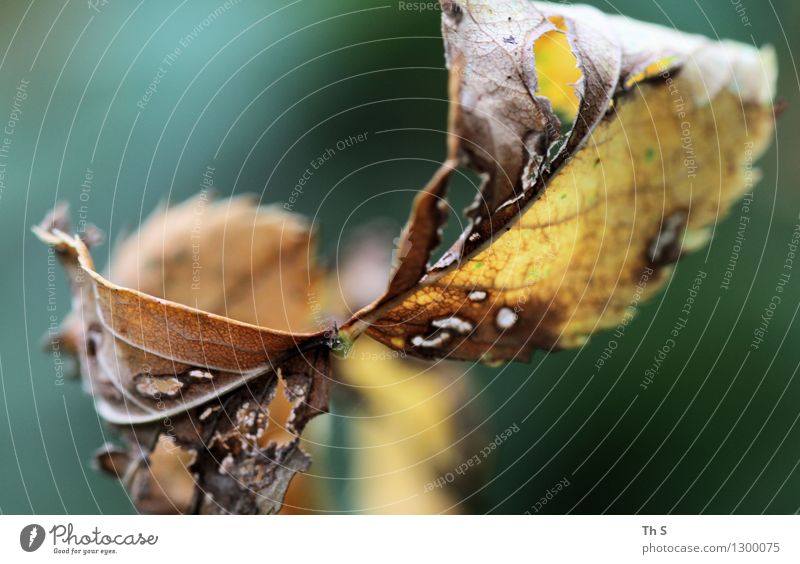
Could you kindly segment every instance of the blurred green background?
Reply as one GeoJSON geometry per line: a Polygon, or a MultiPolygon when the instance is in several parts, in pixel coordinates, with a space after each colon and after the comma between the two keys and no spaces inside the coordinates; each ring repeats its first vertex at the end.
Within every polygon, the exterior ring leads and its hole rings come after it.
{"type": "MultiPolygon", "coordinates": [[[[367,132],[370,140],[341,152],[315,175],[294,210],[314,217],[325,257],[335,261],[337,239],[377,216],[401,226],[414,191],[423,185],[443,157],[447,86],[437,10],[401,11],[396,2],[348,0],[237,1],[192,38],[192,30],[223,3],[219,0],[30,2],[4,0],[0,22],[0,121],[4,123],[21,83],[26,94],[14,125],[4,189],[0,194],[0,265],[0,380],[0,512],[5,513],[124,513],[134,511],[119,483],[97,473],[88,461],[108,435],[76,381],[59,385],[54,359],[39,346],[53,314],[63,318],[70,305],[62,272],[56,272],[53,302],[49,302],[47,251],[29,231],[58,200],[68,200],[112,240],[134,227],[161,201],[178,202],[199,191],[205,166],[214,166],[220,194],[254,192],[265,202],[284,202],[311,159],[342,138],[367,132]],[[147,86],[160,73],[156,93],[144,101],[147,86]],[[90,190],[82,188],[89,170],[93,175],[90,190]]],[[[800,507],[800,393],[797,309],[800,299],[800,272],[795,272],[760,350],[747,354],[753,331],[773,293],[799,212],[800,142],[798,81],[793,56],[800,46],[800,3],[789,1],[594,0],[597,7],[693,32],[775,46],[780,64],[779,97],[789,102],[774,145],[765,156],[742,252],[728,293],[717,290],[736,236],[737,222],[729,219],[717,231],[707,266],[702,251],[682,261],[669,288],[643,309],[607,366],[589,381],[609,336],[599,335],[580,351],[535,356],[532,363],[495,368],[476,367],[470,375],[483,432],[491,436],[516,422],[522,430],[501,446],[486,480],[468,493],[459,511],[523,513],[565,477],[571,483],[541,510],[546,513],[730,513],[796,513],[800,507]],[[643,391],[638,385],[678,314],[691,280],[700,268],[710,273],[689,323],[652,385],[643,391]]],[[[452,189],[458,206],[471,200],[474,188],[463,178],[452,189]]],[[[329,509],[351,510],[344,487],[329,509]]],[[[94,253],[99,264],[107,262],[108,243],[94,253]]],[[[456,235],[459,224],[451,218],[448,236],[456,235]]]]}

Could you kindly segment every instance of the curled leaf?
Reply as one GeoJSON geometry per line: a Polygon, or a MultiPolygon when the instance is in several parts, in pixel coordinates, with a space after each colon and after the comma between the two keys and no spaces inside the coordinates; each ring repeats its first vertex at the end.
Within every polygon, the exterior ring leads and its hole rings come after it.
{"type": "MultiPolygon", "coordinates": [[[[112,283],[96,271],[87,246],[81,238],[67,234],[55,223],[34,228],[37,235],[55,248],[69,276],[75,310],[80,313],[78,327],[69,325],[68,332],[79,337],[70,339],[86,345],[79,348],[82,373],[91,379],[87,383],[98,404],[98,410],[112,423],[138,423],[157,420],[199,405],[254,378],[273,371],[282,362],[300,350],[313,348],[324,342],[324,332],[296,333],[267,328],[215,314],[112,283]]],[[[184,271],[179,263],[165,262],[170,273],[184,271]]],[[[189,237],[173,245],[185,248],[193,243],[189,237]]],[[[147,248],[162,249],[163,245],[151,241],[147,248]]],[[[169,292],[186,285],[173,284],[167,288],[169,292]]],[[[74,315],[71,320],[74,325],[78,318],[74,315]]],[[[143,228],[145,235],[152,227],[143,228]]]]}
{"type": "Polygon", "coordinates": [[[514,0],[469,2],[444,2],[443,28],[449,62],[459,60],[460,96],[450,102],[462,108],[454,134],[463,139],[469,164],[485,175],[482,199],[472,210],[473,222],[454,245],[405,296],[372,315],[369,334],[385,344],[417,356],[498,361],[527,358],[535,348],[574,347],[598,330],[615,326],[625,318],[635,294],[652,295],[665,279],[671,262],[708,241],[709,229],[749,187],[746,169],[765,151],[774,127],[772,100],[776,70],[772,51],[731,42],[720,42],[606,15],[591,8],[514,0]],[[565,71],[571,68],[580,72],[576,83],[565,71]],[[570,130],[562,140],[563,119],[570,130]]]}
{"type": "MultiPolygon", "coordinates": [[[[98,454],[97,464],[125,480],[141,510],[154,512],[277,513],[292,476],[308,467],[309,458],[300,448],[300,435],[310,418],[328,409],[331,347],[366,332],[384,345],[416,357],[478,359],[490,362],[528,358],[534,349],[578,346],[597,330],[627,322],[639,301],[658,290],[679,256],[706,243],[715,223],[749,187],[748,167],[765,151],[775,123],[772,102],[776,70],[771,50],[711,40],[603,14],[588,7],[515,0],[442,0],[444,37],[450,76],[451,104],[447,159],[415,201],[401,237],[387,290],[344,323],[337,339],[321,328],[314,310],[317,273],[310,260],[311,234],[295,217],[239,198],[213,203],[201,196],[179,207],[159,210],[136,234],[118,247],[107,277],[96,271],[87,247],[98,239],[96,230],[70,236],[64,209],[55,210],[35,232],[56,249],[71,282],[74,309],[58,342],[77,355],[86,386],[103,418],[119,426],[127,440],[125,451],[108,447],[98,454]],[[428,264],[441,241],[447,182],[459,163],[467,163],[484,178],[479,196],[467,213],[471,222],[453,246],[433,265],[428,264]]],[[[397,423],[410,428],[426,420],[432,433],[396,466],[424,451],[447,467],[454,458],[436,456],[455,435],[452,429],[437,432],[433,423],[454,406],[456,399],[397,423]]],[[[355,364],[347,379],[361,387],[377,380],[371,369],[355,364]]],[[[360,429],[362,439],[397,437],[393,422],[385,434],[376,427],[360,429]]],[[[371,415],[397,399],[378,392],[369,397],[371,415]]],[[[437,393],[425,384],[402,387],[403,398],[437,393]]],[[[368,340],[358,350],[383,354],[379,344],[368,340]]],[[[404,361],[383,376],[408,368],[404,361]]],[[[385,466],[366,461],[372,473],[385,466]]]]}
{"type": "Polygon", "coordinates": [[[140,510],[150,512],[277,512],[291,477],[310,463],[299,447],[299,436],[309,419],[327,409],[329,339],[325,332],[294,332],[255,325],[261,315],[289,329],[309,324],[308,292],[316,283],[316,272],[298,249],[311,246],[311,234],[298,219],[274,208],[257,208],[249,199],[237,198],[223,202],[205,202],[198,214],[199,198],[156,214],[135,235],[120,245],[112,260],[114,276],[153,293],[113,283],[96,271],[84,239],[68,234],[68,223],[63,208],[52,214],[34,232],[55,249],[68,275],[73,295],[73,312],[65,322],[62,339],[78,354],[86,390],[93,395],[99,413],[110,423],[132,427],[120,429],[127,438],[127,451],[106,449],[96,457],[99,465],[121,477],[129,485],[140,510]],[[279,423],[269,416],[278,385],[293,392],[279,423]],[[230,305],[243,319],[235,319],[166,299],[156,294],[183,299],[219,311],[230,305]],[[256,278],[252,271],[253,263],[263,274],[256,278]],[[241,254],[249,245],[251,256],[241,254]]]}

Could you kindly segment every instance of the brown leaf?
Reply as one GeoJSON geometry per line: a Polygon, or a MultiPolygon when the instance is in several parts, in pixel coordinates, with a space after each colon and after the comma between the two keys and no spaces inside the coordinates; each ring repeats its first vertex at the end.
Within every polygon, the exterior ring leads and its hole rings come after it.
{"type": "MultiPolygon", "coordinates": [[[[213,512],[277,512],[294,471],[305,469],[310,459],[299,450],[299,436],[309,419],[328,408],[329,337],[325,332],[301,333],[268,328],[205,311],[110,282],[96,271],[84,240],[67,234],[68,222],[63,208],[49,215],[35,233],[55,248],[70,280],[75,310],[64,323],[64,338],[78,355],[86,389],[94,396],[98,411],[109,422],[118,424],[127,440],[127,451],[107,448],[97,455],[98,465],[124,479],[141,511],[158,513],[213,512]],[[292,393],[272,403],[278,386],[292,393]],[[274,406],[280,421],[269,413],[274,406]]],[[[273,208],[257,208],[248,197],[213,203],[205,201],[199,213],[200,198],[156,214],[132,237],[120,245],[112,261],[117,279],[165,296],[191,301],[219,311],[228,306],[253,322],[267,317],[289,329],[311,323],[308,295],[315,287],[317,274],[310,262],[311,233],[295,217],[273,208]],[[200,236],[194,222],[205,212],[200,236]],[[202,271],[200,285],[194,262],[202,271]],[[252,267],[265,273],[255,277],[252,267]]]]}
{"type": "MultiPolygon", "coordinates": [[[[86,381],[104,417],[115,423],[155,421],[195,406],[271,371],[297,351],[314,347],[326,340],[324,332],[296,333],[270,329],[207,312],[112,283],[96,272],[86,244],[79,237],[67,235],[52,223],[35,228],[37,235],[56,249],[70,280],[77,315],[73,315],[67,330],[71,341],[86,344],[78,347],[82,373],[94,381],[86,381]]],[[[160,271],[166,280],[176,280],[183,264],[164,260],[160,271]]],[[[170,240],[174,247],[190,248],[193,242],[187,237],[182,241],[170,240]]],[[[166,288],[171,293],[179,293],[185,285],[174,282],[166,288]]],[[[162,249],[165,245],[147,239],[149,249],[162,249]]],[[[146,236],[154,230],[153,225],[146,225],[142,231],[146,236]]],[[[151,275],[143,283],[153,288],[155,278],[151,275]]],[[[275,222],[274,237],[280,237],[279,223],[275,222]]],[[[217,238],[225,227],[224,222],[217,225],[217,238]]],[[[275,214],[274,210],[261,210],[264,215],[275,214]]],[[[280,257],[280,252],[268,252],[274,258],[280,257]]],[[[121,249],[130,250],[130,243],[124,243],[121,249]]],[[[183,223],[184,231],[191,226],[183,223]]]]}
{"type": "Polygon", "coordinates": [[[304,219],[274,206],[258,206],[251,194],[214,201],[204,193],[172,207],[160,206],[134,235],[119,243],[115,248],[108,267],[108,279],[119,285],[161,298],[247,323],[293,333],[306,332],[315,329],[310,313],[308,295],[317,291],[319,276],[315,263],[315,237],[304,219]]]}
{"type": "MultiPolygon", "coordinates": [[[[291,395],[291,410],[285,419],[272,412],[278,385],[277,379],[273,378],[270,385],[256,398],[256,389],[240,389],[222,403],[222,407],[205,420],[203,442],[195,444],[201,454],[193,467],[200,493],[195,510],[200,513],[273,514],[280,510],[286,490],[295,473],[307,470],[311,460],[300,448],[300,436],[309,420],[317,414],[327,411],[330,370],[328,349],[313,351],[310,355],[296,357],[288,363],[288,375],[283,381],[285,390],[302,388],[307,395],[291,395]],[[274,440],[276,436],[270,436],[269,426],[274,424],[276,416],[290,434],[289,440],[274,440]]],[[[199,415],[192,416],[197,423],[199,415]]]]}
{"type": "Polygon", "coordinates": [[[126,450],[110,443],[105,443],[94,453],[94,461],[96,468],[116,478],[123,479],[128,468],[131,462],[126,450]]]}

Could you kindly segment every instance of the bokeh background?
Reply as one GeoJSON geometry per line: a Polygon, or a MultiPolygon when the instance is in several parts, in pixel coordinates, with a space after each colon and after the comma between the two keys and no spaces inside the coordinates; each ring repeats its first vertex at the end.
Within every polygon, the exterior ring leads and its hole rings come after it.
{"type": "MultiPolygon", "coordinates": [[[[199,191],[206,166],[216,167],[216,190],[222,195],[253,192],[264,202],[285,202],[309,161],[349,135],[367,134],[369,140],[338,152],[311,180],[294,210],[314,217],[323,257],[335,266],[340,242],[377,217],[399,231],[413,196],[443,159],[446,122],[446,78],[437,9],[405,10],[397,2],[376,0],[235,1],[192,38],[192,32],[222,1],[81,0],[71,2],[4,0],[0,20],[0,123],[13,118],[10,152],[0,203],[0,512],[5,513],[126,513],[135,511],[121,485],[93,469],[90,454],[109,436],[77,382],[61,381],[52,357],[40,347],[53,315],[62,318],[69,309],[68,288],[60,271],[49,282],[47,252],[29,231],[57,201],[68,201],[113,240],[136,226],[160,201],[179,202],[199,191]],[[158,89],[147,101],[142,97],[161,67],[158,89]],[[14,116],[11,109],[21,85],[26,96],[14,116]]],[[[592,0],[601,9],[698,33],[776,47],[780,68],[779,97],[788,103],[773,146],[763,159],[742,251],[728,292],[717,289],[736,238],[737,221],[728,218],[717,230],[707,265],[704,251],[682,260],[669,287],[642,309],[608,365],[589,381],[608,338],[600,334],[579,351],[536,355],[530,364],[455,367],[456,373],[469,380],[475,431],[490,438],[513,424],[519,427],[457,499],[452,511],[524,513],[559,483],[570,483],[539,510],[543,513],[796,513],[800,507],[800,388],[797,308],[800,303],[800,271],[795,271],[760,349],[748,354],[748,345],[774,290],[800,210],[799,84],[794,55],[800,51],[800,4],[791,0],[592,0]],[[688,325],[654,382],[644,391],[639,385],[679,312],[692,278],[700,268],[710,273],[688,325]]],[[[358,480],[343,448],[327,466],[327,511],[357,511],[358,480]]],[[[349,422],[341,402],[331,424],[335,440],[347,445],[349,422]]],[[[475,190],[468,176],[453,186],[455,207],[467,205],[475,190]]],[[[108,242],[94,255],[101,265],[108,260],[108,242]]],[[[446,234],[452,239],[460,229],[453,218],[446,234]]]]}

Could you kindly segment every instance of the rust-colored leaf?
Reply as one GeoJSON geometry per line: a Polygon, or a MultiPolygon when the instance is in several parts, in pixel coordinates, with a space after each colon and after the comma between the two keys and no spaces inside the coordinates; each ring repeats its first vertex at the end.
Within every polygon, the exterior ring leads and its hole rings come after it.
{"type": "MultiPolygon", "coordinates": [[[[202,310],[113,283],[96,271],[87,247],[83,240],[62,230],[65,219],[62,214],[57,223],[52,216],[34,230],[42,240],[54,246],[69,276],[75,311],[64,328],[71,342],[84,343],[77,347],[82,371],[104,417],[113,423],[137,423],[159,420],[200,404],[273,370],[297,351],[312,348],[324,342],[324,332],[296,333],[263,327],[202,310]]],[[[188,297],[194,282],[186,278],[186,261],[174,260],[193,252],[192,223],[181,220],[194,203],[190,202],[163,216],[175,220],[169,224],[160,215],[141,229],[145,246],[138,253],[147,265],[152,263],[163,249],[171,249],[161,261],[161,268],[129,272],[121,278],[138,279],[140,285],[153,291],[160,283],[165,294],[188,297]],[[153,236],[159,225],[171,225],[171,237],[165,241],[153,236]]],[[[211,221],[203,227],[208,242],[215,242],[216,248],[200,247],[203,258],[202,266],[207,272],[199,285],[207,283],[206,289],[197,293],[196,301],[225,303],[225,293],[238,286],[248,295],[254,291],[246,285],[253,275],[244,268],[236,285],[221,279],[223,274],[213,274],[225,247],[214,241],[223,240],[227,223],[220,221],[211,221]]],[[[232,228],[232,233],[246,245],[254,230],[262,236],[271,234],[254,257],[262,260],[264,254],[276,260],[280,257],[283,227],[290,220],[290,232],[298,229],[294,219],[273,209],[261,210],[248,204],[249,216],[255,220],[250,229],[232,228]],[[262,220],[270,225],[270,234],[256,229],[262,220]],[[267,215],[270,221],[263,220],[258,215],[267,215]]],[[[117,265],[133,258],[133,241],[122,243],[117,265]]],[[[273,301],[273,309],[298,308],[296,298],[273,301]]],[[[225,207],[217,202],[209,213],[212,219],[227,215],[225,207]]],[[[309,279],[297,279],[300,272],[284,271],[285,279],[291,274],[295,284],[302,287],[309,283],[309,279]]],[[[265,285],[260,302],[275,298],[270,293],[273,289],[265,285]]],[[[232,293],[232,304],[242,300],[241,296],[232,293]]],[[[239,262],[247,258],[238,252],[239,262]]],[[[234,208],[244,203],[233,201],[234,208]]]]}
{"type": "Polygon", "coordinates": [[[55,248],[67,272],[72,289],[74,310],[64,324],[62,338],[78,356],[86,390],[93,395],[99,413],[108,421],[121,426],[127,449],[106,447],[96,455],[97,465],[126,481],[140,510],[157,513],[278,512],[287,486],[296,471],[306,469],[310,459],[299,449],[299,437],[309,419],[328,409],[329,337],[323,332],[294,332],[255,325],[264,318],[287,329],[310,325],[308,294],[317,284],[317,274],[309,259],[313,250],[311,232],[297,218],[275,208],[259,208],[247,197],[212,203],[202,196],[174,208],[159,211],[133,236],[119,246],[112,260],[114,277],[139,289],[113,283],[96,271],[84,239],[69,234],[65,209],[57,209],[34,231],[55,248]],[[243,320],[224,317],[229,306],[243,320]],[[287,391],[273,406],[278,386],[287,391]],[[220,312],[199,310],[192,303],[220,312]]]}

